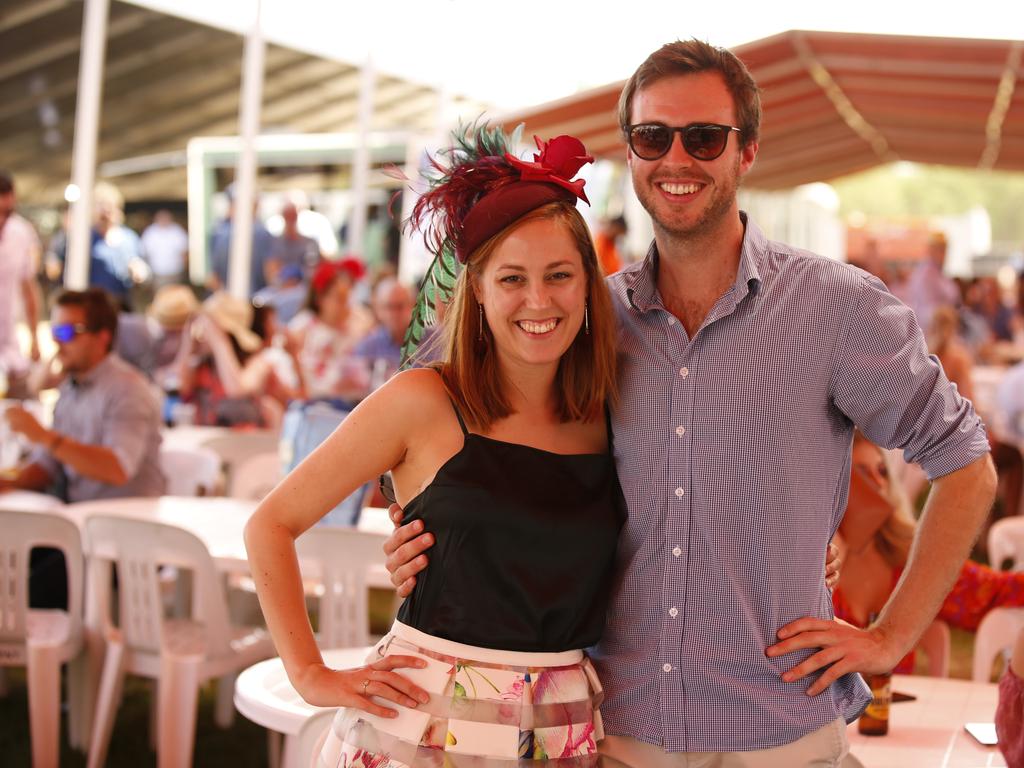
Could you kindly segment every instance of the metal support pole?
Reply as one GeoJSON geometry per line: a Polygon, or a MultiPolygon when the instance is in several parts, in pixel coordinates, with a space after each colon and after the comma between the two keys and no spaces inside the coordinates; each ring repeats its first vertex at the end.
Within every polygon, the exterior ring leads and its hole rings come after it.
{"type": "Polygon", "coordinates": [[[206,166],[202,153],[194,143],[190,142],[187,153],[187,184],[189,259],[188,267],[189,281],[195,285],[202,285],[206,282],[208,271],[208,247],[211,213],[210,197],[214,191],[214,172],[206,166]]]}
{"type": "Polygon", "coordinates": [[[102,101],[103,72],[109,0],[85,0],[76,107],[72,162],[72,182],[79,192],[70,209],[70,228],[64,278],[65,287],[80,290],[88,288],[93,198],[96,164],[99,118],[102,101]]]}
{"type": "Polygon", "coordinates": [[[367,218],[367,193],[369,178],[370,161],[369,136],[374,108],[375,74],[371,58],[368,56],[362,68],[358,108],[358,139],[355,147],[352,165],[352,209],[346,245],[348,251],[364,256],[363,251],[367,218]]]}
{"type": "MultiPolygon", "coordinates": [[[[425,138],[410,136],[407,147],[405,174],[410,181],[404,187],[401,223],[408,221],[418,197],[416,190],[422,186],[420,174],[425,152],[435,153],[450,143],[453,101],[450,89],[441,82],[437,87],[437,107],[432,136],[425,138]]],[[[400,243],[399,262],[399,280],[408,285],[414,284],[426,271],[432,258],[420,232],[403,231],[400,243]]]]}
{"type": "MultiPolygon", "coordinates": [[[[257,159],[255,143],[260,128],[265,51],[265,45],[261,25],[261,0],[255,0],[256,18],[245,44],[241,91],[240,130],[241,146],[236,173],[230,259],[228,274],[228,288],[231,294],[242,299],[249,299],[251,285],[253,216],[255,203],[257,159]]],[[[262,263],[255,268],[262,269],[262,263]]]]}
{"type": "Polygon", "coordinates": [[[410,135],[406,148],[405,175],[410,181],[403,185],[399,225],[402,229],[399,250],[398,275],[399,281],[407,285],[413,285],[418,277],[424,273],[426,268],[424,256],[426,252],[421,232],[405,231],[405,222],[409,219],[418,196],[414,190],[419,181],[420,163],[426,150],[423,142],[416,135],[410,135]]]}

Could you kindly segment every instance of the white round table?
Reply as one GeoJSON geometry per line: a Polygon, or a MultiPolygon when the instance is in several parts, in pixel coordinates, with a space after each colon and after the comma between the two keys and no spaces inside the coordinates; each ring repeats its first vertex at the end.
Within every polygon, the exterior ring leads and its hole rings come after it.
{"type": "Polygon", "coordinates": [[[84,530],[85,519],[92,515],[100,514],[169,524],[192,532],[204,543],[221,571],[235,573],[248,573],[249,569],[243,535],[246,523],[258,505],[258,501],[223,497],[163,497],[113,499],[82,502],[66,505],[62,511],[84,530]]]}
{"type": "MultiPolygon", "coordinates": [[[[296,768],[299,734],[307,720],[320,712],[329,711],[329,708],[316,707],[306,703],[298,694],[289,682],[280,658],[276,657],[251,666],[238,676],[235,684],[234,701],[236,709],[248,719],[267,728],[272,734],[284,734],[283,749],[279,736],[270,739],[271,763],[286,768],[296,768]]],[[[357,647],[353,648],[331,649],[322,652],[325,663],[330,667],[340,669],[362,666],[372,647],[357,647]]]]}
{"type": "Polygon", "coordinates": [[[966,722],[992,722],[998,697],[998,685],[957,679],[896,675],[892,681],[892,690],[917,696],[915,701],[898,702],[891,705],[889,732],[886,736],[865,736],[858,733],[856,722],[847,726],[851,752],[868,768],[906,768],[910,766],[933,768],[947,768],[975,766],[1002,767],[1006,764],[997,748],[982,746],[963,729],[966,722]]]}
{"type": "MultiPolygon", "coordinates": [[[[296,735],[305,721],[313,715],[325,709],[307,704],[298,694],[289,682],[280,656],[256,664],[243,671],[236,680],[234,699],[237,710],[247,718],[274,731],[289,735],[296,735]]],[[[337,669],[353,668],[363,665],[373,646],[324,650],[322,655],[327,666],[337,669]]]]}
{"type": "Polygon", "coordinates": [[[182,425],[161,429],[162,447],[183,450],[194,449],[203,446],[212,439],[231,434],[231,430],[226,427],[194,425],[182,425]]]}

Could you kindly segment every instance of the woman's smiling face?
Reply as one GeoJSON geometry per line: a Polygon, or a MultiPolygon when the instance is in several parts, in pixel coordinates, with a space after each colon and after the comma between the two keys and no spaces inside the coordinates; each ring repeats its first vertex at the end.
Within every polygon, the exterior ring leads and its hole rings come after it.
{"type": "Polygon", "coordinates": [[[506,367],[556,364],[575,339],[583,322],[587,294],[587,277],[578,248],[567,225],[557,217],[526,221],[509,233],[495,249],[474,281],[474,293],[484,312],[485,322],[491,333],[499,361],[506,367]]]}

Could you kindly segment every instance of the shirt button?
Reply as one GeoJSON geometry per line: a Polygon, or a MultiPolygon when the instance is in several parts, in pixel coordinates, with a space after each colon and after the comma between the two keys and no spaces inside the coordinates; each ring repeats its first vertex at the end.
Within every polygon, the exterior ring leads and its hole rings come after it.
{"type": "Polygon", "coordinates": [[[678,546],[677,546],[673,548],[672,553],[677,558],[681,555],[682,551],[680,547],[678,546]]]}
{"type": "Polygon", "coordinates": [[[663,671],[667,673],[672,671],[672,665],[667,663],[662,666],[663,671]]]}
{"type": "Polygon", "coordinates": [[[680,487],[675,490],[675,494],[678,498],[682,498],[683,497],[685,493],[684,489],[680,487]]]}
{"type": "Polygon", "coordinates": [[[676,434],[680,437],[684,436],[685,432],[686,432],[685,427],[681,426],[677,426],[676,430],[676,434]]]}
{"type": "Polygon", "coordinates": [[[678,615],[679,611],[676,607],[672,607],[668,612],[671,617],[674,618],[678,615]]]}
{"type": "Polygon", "coordinates": [[[670,325],[674,325],[677,321],[675,317],[673,316],[669,316],[668,320],[668,324],[670,325]]]}
{"type": "Polygon", "coordinates": [[[682,367],[679,372],[682,378],[686,379],[689,373],[689,372],[687,367],[682,367]]]}

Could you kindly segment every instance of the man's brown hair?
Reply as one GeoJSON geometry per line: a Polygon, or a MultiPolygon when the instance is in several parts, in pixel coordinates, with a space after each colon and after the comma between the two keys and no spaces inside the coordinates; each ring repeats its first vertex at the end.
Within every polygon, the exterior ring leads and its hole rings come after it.
{"type": "Polygon", "coordinates": [[[610,296],[604,282],[589,229],[574,205],[567,202],[555,202],[534,209],[486,241],[470,255],[457,283],[454,297],[445,315],[445,362],[438,366],[449,393],[469,422],[484,432],[492,423],[512,413],[498,366],[494,339],[485,323],[481,332],[479,306],[472,285],[495,250],[512,231],[526,222],[553,218],[564,223],[578,248],[586,278],[589,322],[589,334],[582,328],[559,362],[555,383],[558,400],[558,412],[562,421],[590,421],[603,415],[606,405],[614,404],[616,397],[616,322],[610,296]]]}
{"type": "Polygon", "coordinates": [[[73,306],[82,308],[85,316],[85,324],[88,331],[94,333],[105,330],[109,332],[110,336],[108,351],[112,349],[116,337],[118,324],[118,313],[111,296],[101,288],[90,288],[82,291],[63,290],[55,298],[54,305],[66,307],[73,306]]]}
{"type": "Polygon", "coordinates": [[[761,115],[760,91],[748,69],[732,52],[696,39],[685,41],[676,41],[663,46],[648,57],[627,81],[620,96],[618,108],[619,124],[624,133],[631,122],[631,112],[634,96],[638,90],[666,77],[716,71],[721,75],[733,99],[737,123],[741,131],[741,141],[743,146],[758,140],[761,115]]]}

